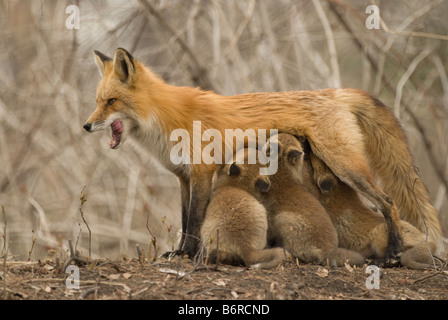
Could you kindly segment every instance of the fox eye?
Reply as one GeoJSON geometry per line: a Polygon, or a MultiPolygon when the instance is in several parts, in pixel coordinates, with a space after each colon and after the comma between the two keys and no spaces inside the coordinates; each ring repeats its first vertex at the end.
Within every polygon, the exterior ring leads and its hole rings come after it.
{"type": "Polygon", "coordinates": [[[116,99],[114,98],[112,98],[108,100],[106,104],[106,107],[113,105],[116,101],[116,99]]]}

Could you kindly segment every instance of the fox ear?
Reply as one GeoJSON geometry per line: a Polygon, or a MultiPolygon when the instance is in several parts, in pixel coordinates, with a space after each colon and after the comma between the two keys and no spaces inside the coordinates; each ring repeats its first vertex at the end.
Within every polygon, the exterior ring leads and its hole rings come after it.
{"type": "Polygon", "coordinates": [[[98,68],[101,75],[102,76],[103,76],[105,67],[105,63],[112,60],[111,58],[96,50],[94,50],[94,54],[95,62],[98,68]]]}
{"type": "Polygon", "coordinates": [[[296,149],[294,149],[288,152],[288,160],[291,164],[296,165],[298,164],[301,159],[303,159],[303,152],[296,149]]]}
{"type": "Polygon", "coordinates": [[[118,77],[123,83],[127,83],[129,86],[133,83],[135,76],[135,72],[136,72],[134,63],[134,59],[131,54],[122,48],[118,48],[115,53],[114,60],[114,71],[118,77]]]}

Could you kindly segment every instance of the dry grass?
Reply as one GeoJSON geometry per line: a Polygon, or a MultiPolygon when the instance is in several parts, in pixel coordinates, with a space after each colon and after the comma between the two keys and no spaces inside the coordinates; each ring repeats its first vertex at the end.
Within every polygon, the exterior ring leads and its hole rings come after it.
{"type": "Polygon", "coordinates": [[[153,255],[175,247],[180,226],[180,198],[176,178],[156,165],[146,151],[127,142],[119,151],[108,150],[109,133],[90,135],[83,132],[82,125],[94,108],[96,86],[99,76],[91,54],[94,48],[110,55],[119,46],[126,48],[172,84],[202,86],[226,95],[248,92],[313,89],[335,86],[360,88],[372,93],[393,108],[407,132],[411,148],[423,179],[429,188],[446,230],[448,226],[447,180],[448,154],[448,58],[446,54],[448,27],[445,16],[448,9],[447,1],[405,1],[399,2],[377,1],[384,22],[382,30],[369,30],[364,26],[367,2],[335,0],[297,1],[226,0],[152,1],[80,1],[81,30],[65,29],[65,2],[53,1],[3,0],[0,13],[0,203],[4,204],[7,227],[6,241],[9,254],[23,260],[42,258],[50,248],[67,248],[67,240],[79,238],[78,249],[86,256],[89,249],[89,233],[80,215],[79,195],[85,185],[86,201],[81,209],[92,232],[92,258],[135,255],[135,244],[153,255]]]}

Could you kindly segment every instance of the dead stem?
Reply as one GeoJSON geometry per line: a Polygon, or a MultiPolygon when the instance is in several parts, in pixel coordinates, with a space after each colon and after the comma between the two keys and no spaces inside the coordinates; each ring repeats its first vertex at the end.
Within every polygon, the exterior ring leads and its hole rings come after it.
{"type": "Polygon", "coordinates": [[[79,211],[81,215],[81,217],[87,228],[89,233],[89,261],[93,260],[92,259],[91,250],[91,234],[92,236],[91,230],[85,219],[83,210],[82,209],[83,206],[86,201],[87,201],[86,196],[84,193],[84,191],[86,188],[86,186],[84,186],[81,192],[81,194],[80,198],[81,204],[79,208],[79,211]]]}

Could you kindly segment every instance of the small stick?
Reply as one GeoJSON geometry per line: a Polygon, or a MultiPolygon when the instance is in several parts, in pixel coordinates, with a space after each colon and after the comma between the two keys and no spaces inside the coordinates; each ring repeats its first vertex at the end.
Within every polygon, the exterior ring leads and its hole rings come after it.
{"type": "Polygon", "coordinates": [[[448,262],[445,262],[444,266],[435,272],[412,281],[412,284],[419,283],[417,282],[422,282],[437,275],[442,273],[446,267],[448,263],[448,262]]]}
{"type": "Polygon", "coordinates": [[[155,261],[157,257],[157,240],[155,236],[153,234],[149,227],[149,215],[150,213],[148,211],[146,222],[146,227],[152,238],[150,243],[148,246],[148,257],[151,261],[151,245],[152,244],[154,248],[154,257],[152,260],[153,261],[155,261]]]}
{"type": "Polygon", "coordinates": [[[68,241],[69,246],[70,256],[65,262],[62,267],[60,271],[64,273],[66,269],[71,262],[74,261],[79,264],[81,265],[85,264],[89,264],[89,261],[78,256],[75,251],[73,247],[72,241],[70,238],[68,241]]]}
{"type": "Polygon", "coordinates": [[[31,261],[31,255],[35,245],[36,239],[34,236],[34,230],[32,230],[32,236],[31,241],[32,239],[32,245],[30,251],[29,249],[28,261],[31,261]]]}
{"type": "Polygon", "coordinates": [[[138,259],[141,265],[143,266],[145,258],[144,257],[144,251],[142,254],[142,250],[140,248],[139,244],[136,244],[137,253],[138,255],[138,259]]]}
{"type": "Polygon", "coordinates": [[[80,196],[81,204],[79,210],[81,217],[85,224],[88,230],[89,234],[89,261],[93,260],[92,259],[91,252],[91,230],[84,217],[84,212],[83,214],[82,208],[85,202],[87,201],[86,196],[83,191],[87,188],[86,187],[85,185],[81,192],[81,198],[80,196]]]}
{"type": "Polygon", "coordinates": [[[5,204],[1,204],[3,216],[4,223],[3,232],[4,230],[2,237],[3,238],[3,242],[2,255],[6,254],[6,232],[7,224],[4,205],[5,204]]]}
{"type": "Polygon", "coordinates": [[[70,253],[70,257],[73,257],[71,258],[75,257],[75,252],[73,246],[72,241],[70,238],[68,241],[70,253]]]}
{"type": "Polygon", "coordinates": [[[2,236],[4,241],[3,246],[2,252],[4,256],[3,265],[3,284],[4,297],[5,301],[8,295],[8,292],[6,288],[6,263],[7,259],[8,249],[6,245],[6,236],[7,224],[5,210],[3,202],[1,205],[2,209],[3,216],[4,220],[4,228],[3,226],[4,233],[2,236]]]}
{"type": "Polygon", "coordinates": [[[76,240],[75,247],[75,251],[77,247],[78,245],[78,244],[82,231],[81,223],[78,223],[79,227],[80,227],[78,235],[76,240]]]}

